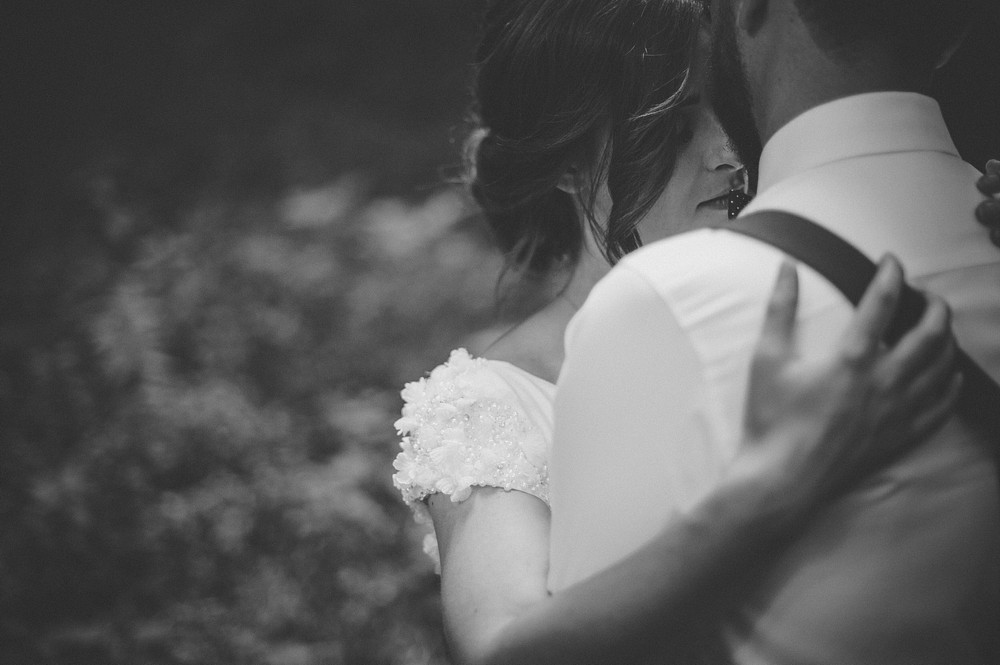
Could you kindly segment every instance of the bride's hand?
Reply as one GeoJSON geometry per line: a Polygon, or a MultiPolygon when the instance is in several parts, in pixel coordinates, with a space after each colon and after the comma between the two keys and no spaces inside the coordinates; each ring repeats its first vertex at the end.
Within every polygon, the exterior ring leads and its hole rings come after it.
{"type": "Polygon", "coordinates": [[[891,348],[880,341],[896,310],[903,282],[902,267],[893,257],[885,257],[832,358],[807,360],[796,356],[794,334],[798,289],[796,269],[787,262],[780,270],[752,367],[745,417],[746,442],[739,457],[775,483],[775,489],[783,493],[792,517],[803,515],[811,506],[872,473],[925,439],[948,421],[959,392],[961,378],[955,369],[955,343],[950,330],[950,311],[944,301],[931,295],[921,321],[891,348]]]}
{"type": "Polygon", "coordinates": [[[1000,201],[997,197],[1000,192],[1000,160],[991,159],[986,165],[985,173],[977,182],[977,186],[982,193],[992,198],[981,203],[976,209],[976,215],[978,220],[989,229],[991,241],[1000,248],[1000,201]]]}

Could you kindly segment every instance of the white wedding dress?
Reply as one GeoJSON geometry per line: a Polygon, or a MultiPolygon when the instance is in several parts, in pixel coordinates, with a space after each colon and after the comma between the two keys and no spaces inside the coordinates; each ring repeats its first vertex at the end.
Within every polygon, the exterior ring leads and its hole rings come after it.
{"type": "MultiPolygon", "coordinates": [[[[395,459],[393,482],[412,509],[418,522],[430,525],[431,521],[424,500],[429,494],[442,493],[459,503],[469,497],[472,487],[481,486],[523,491],[548,503],[548,463],[553,431],[553,408],[556,386],[507,362],[473,357],[464,349],[455,349],[446,363],[436,367],[428,377],[407,384],[401,393],[404,400],[402,416],[394,425],[402,436],[401,451],[395,459]]],[[[437,540],[432,531],[425,539],[424,549],[439,566],[437,540]]]]}

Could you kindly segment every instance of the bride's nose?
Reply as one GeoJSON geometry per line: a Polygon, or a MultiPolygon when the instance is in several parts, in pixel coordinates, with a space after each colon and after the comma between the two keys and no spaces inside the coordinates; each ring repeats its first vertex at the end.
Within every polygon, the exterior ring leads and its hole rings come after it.
{"type": "Polygon", "coordinates": [[[744,166],[732,146],[727,136],[713,113],[707,112],[705,126],[709,148],[704,154],[704,165],[706,170],[714,172],[726,172],[735,175],[745,172],[744,166]]]}
{"type": "Polygon", "coordinates": [[[734,190],[746,191],[749,183],[746,170],[736,156],[729,148],[719,151],[717,155],[707,160],[705,166],[707,170],[720,175],[725,175],[728,179],[728,183],[730,190],[734,190]]]}
{"type": "Polygon", "coordinates": [[[705,155],[705,166],[707,170],[718,172],[729,172],[736,173],[744,170],[744,166],[730,145],[728,140],[722,137],[722,140],[717,141],[711,150],[707,151],[705,155]]]}

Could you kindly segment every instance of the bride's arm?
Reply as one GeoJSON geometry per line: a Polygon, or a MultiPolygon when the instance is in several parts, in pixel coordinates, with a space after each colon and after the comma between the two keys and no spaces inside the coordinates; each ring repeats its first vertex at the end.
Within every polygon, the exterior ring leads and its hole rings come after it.
{"type": "Polygon", "coordinates": [[[778,525],[788,522],[786,501],[778,493],[763,487],[755,472],[733,478],[689,513],[667,526],[658,537],[614,566],[553,596],[546,591],[548,548],[548,509],[541,501],[526,494],[486,488],[476,489],[468,500],[456,505],[440,495],[431,496],[431,509],[442,555],[442,594],[447,637],[456,663],[467,665],[510,663],[622,663],[649,646],[650,635],[664,634],[685,619],[691,608],[704,602],[706,588],[730,562],[738,562],[759,542],[777,534],[778,525]]]}
{"type": "Polygon", "coordinates": [[[481,488],[460,504],[435,494],[429,499],[442,559],[442,590],[446,628],[456,663],[477,665],[499,663],[621,663],[649,647],[653,638],[677,632],[694,609],[703,605],[716,581],[758,547],[770,543],[801,519],[824,497],[944,423],[957,394],[947,308],[935,299],[920,324],[891,350],[880,349],[877,340],[895,308],[902,276],[897,263],[887,260],[858,311],[834,361],[807,365],[794,358],[792,337],[797,288],[794,270],[782,269],[754,361],[750,395],[766,395],[747,404],[746,440],[719,489],[664,527],[655,538],[617,564],[553,596],[546,591],[549,513],[543,501],[523,493],[481,488]]]}

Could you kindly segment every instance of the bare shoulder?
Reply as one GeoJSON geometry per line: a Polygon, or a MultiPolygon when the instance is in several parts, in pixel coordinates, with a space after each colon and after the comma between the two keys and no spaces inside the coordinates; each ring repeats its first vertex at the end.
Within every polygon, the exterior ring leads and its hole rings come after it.
{"type": "Polygon", "coordinates": [[[563,339],[566,327],[574,312],[568,304],[561,300],[556,300],[510,329],[481,354],[485,358],[507,362],[551,383],[556,383],[564,358],[563,339]]]}

